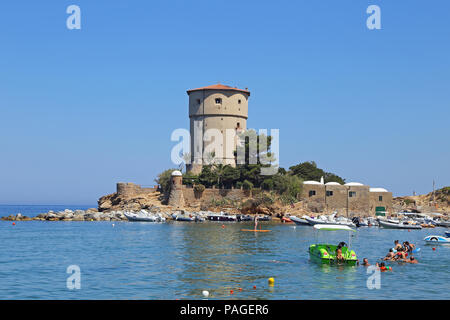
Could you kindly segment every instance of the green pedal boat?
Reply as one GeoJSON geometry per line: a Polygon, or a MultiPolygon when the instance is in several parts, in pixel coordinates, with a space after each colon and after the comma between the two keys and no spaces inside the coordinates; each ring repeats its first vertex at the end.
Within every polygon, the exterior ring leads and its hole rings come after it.
{"type": "MultiPolygon", "coordinates": [[[[317,262],[328,264],[336,264],[357,265],[357,256],[354,250],[352,250],[346,246],[341,247],[342,255],[343,259],[339,261],[336,257],[336,253],[337,245],[327,244],[312,244],[309,248],[309,252],[311,260],[317,262]]],[[[350,236],[352,232],[356,232],[355,230],[347,226],[337,225],[326,225],[318,224],[313,227],[319,231],[348,231],[350,236]]]]}

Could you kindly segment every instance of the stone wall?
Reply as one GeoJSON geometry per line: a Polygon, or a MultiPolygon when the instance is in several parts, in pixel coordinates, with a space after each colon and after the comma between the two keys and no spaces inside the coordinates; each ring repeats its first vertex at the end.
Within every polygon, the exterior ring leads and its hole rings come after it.
{"type": "Polygon", "coordinates": [[[304,200],[306,204],[306,209],[307,209],[313,212],[323,212],[326,208],[325,189],[324,185],[307,184],[309,185],[305,185],[302,191],[301,200],[304,200]]]}
{"type": "Polygon", "coordinates": [[[304,184],[300,200],[304,200],[304,208],[317,213],[331,213],[336,210],[340,215],[349,216],[362,216],[375,215],[375,210],[377,206],[385,206],[387,211],[392,212],[392,193],[388,192],[370,192],[370,187],[366,186],[352,185],[353,186],[337,185],[311,184],[304,184]],[[351,191],[353,196],[348,195],[351,191]],[[380,202],[380,196],[382,197],[380,202]]]}
{"type": "Polygon", "coordinates": [[[158,187],[147,188],[143,188],[139,185],[132,183],[126,183],[120,182],[118,183],[117,184],[117,194],[120,196],[131,196],[141,194],[146,194],[156,192],[157,188],[158,187]]]}
{"type": "Polygon", "coordinates": [[[393,207],[392,194],[391,192],[370,192],[370,213],[374,215],[376,212],[376,207],[385,207],[387,212],[392,212],[393,207]],[[381,196],[381,201],[380,199],[381,196]]]}
{"type": "Polygon", "coordinates": [[[246,198],[254,196],[262,192],[258,189],[251,190],[235,189],[225,189],[207,188],[202,192],[196,192],[193,187],[183,186],[182,192],[186,205],[192,205],[210,202],[214,199],[215,200],[221,200],[226,199],[234,201],[240,201],[246,198]]]}
{"type": "Polygon", "coordinates": [[[326,199],[325,198],[326,203],[327,213],[330,213],[336,210],[341,213],[346,212],[347,204],[347,188],[342,185],[325,185],[326,199]]]}
{"type": "Polygon", "coordinates": [[[349,197],[348,195],[348,216],[363,216],[369,214],[369,186],[349,186],[348,189],[349,197]],[[350,196],[350,192],[354,192],[353,196],[350,196]]]}

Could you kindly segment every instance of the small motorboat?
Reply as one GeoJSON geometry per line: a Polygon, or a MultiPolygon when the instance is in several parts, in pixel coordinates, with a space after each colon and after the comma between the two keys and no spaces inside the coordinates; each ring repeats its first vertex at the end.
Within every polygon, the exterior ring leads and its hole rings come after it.
{"type": "Polygon", "coordinates": [[[428,242],[426,243],[428,244],[450,244],[450,238],[436,235],[431,235],[426,237],[425,236],[424,241],[428,242]]]}
{"type": "Polygon", "coordinates": [[[290,220],[296,224],[299,225],[310,225],[308,221],[304,219],[300,218],[296,216],[290,216],[290,220]]]}
{"type": "Polygon", "coordinates": [[[446,236],[447,238],[450,237],[450,231],[445,231],[446,236]]]}
{"type": "Polygon", "coordinates": [[[406,222],[394,223],[386,221],[380,220],[379,221],[379,226],[388,229],[421,229],[423,228],[419,225],[413,225],[406,222]]]}
{"type": "Polygon", "coordinates": [[[232,215],[222,212],[218,213],[220,214],[216,214],[212,213],[207,215],[207,219],[210,221],[232,222],[237,221],[237,217],[236,215],[232,215]]]}
{"type": "Polygon", "coordinates": [[[254,218],[250,215],[237,215],[237,221],[252,221],[253,219],[254,218]]]}
{"type": "Polygon", "coordinates": [[[141,210],[141,211],[137,213],[126,211],[124,213],[125,217],[130,221],[135,222],[156,222],[158,221],[158,217],[144,210],[141,210]]]}
{"type": "Polygon", "coordinates": [[[325,217],[313,218],[307,216],[303,216],[303,217],[309,224],[313,226],[318,224],[331,225],[340,225],[352,227],[356,227],[356,226],[353,222],[349,221],[345,218],[334,219],[334,216],[327,220],[325,217]]]}
{"type": "Polygon", "coordinates": [[[281,221],[284,223],[293,223],[293,222],[290,217],[285,216],[281,218],[281,221]]]}
{"type": "Polygon", "coordinates": [[[176,213],[172,214],[172,216],[173,220],[177,221],[192,222],[200,222],[205,220],[204,218],[199,215],[194,214],[186,212],[179,212],[181,213],[176,213]]]}
{"type": "Polygon", "coordinates": [[[268,215],[264,215],[262,216],[258,216],[258,221],[270,221],[272,218],[268,215]]]}
{"type": "Polygon", "coordinates": [[[450,227],[450,221],[444,221],[440,220],[442,221],[437,221],[436,224],[441,227],[448,227],[446,228],[450,227]]]}

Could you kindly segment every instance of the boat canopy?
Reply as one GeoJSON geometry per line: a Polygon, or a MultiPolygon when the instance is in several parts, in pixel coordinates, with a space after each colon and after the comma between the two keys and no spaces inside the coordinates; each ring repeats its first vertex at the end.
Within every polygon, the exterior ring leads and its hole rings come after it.
{"type": "Polygon", "coordinates": [[[342,225],[335,225],[321,224],[317,224],[313,226],[313,227],[318,230],[333,231],[342,231],[340,230],[347,231],[351,231],[355,232],[357,231],[348,226],[342,225]]]}

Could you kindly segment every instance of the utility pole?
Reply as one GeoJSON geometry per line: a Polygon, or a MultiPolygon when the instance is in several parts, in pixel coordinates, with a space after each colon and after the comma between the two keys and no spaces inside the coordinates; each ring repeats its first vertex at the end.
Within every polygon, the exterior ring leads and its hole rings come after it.
{"type": "Polygon", "coordinates": [[[436,207],[435,194],[435,182],[433,178],[433,206],[436,207]]]}

